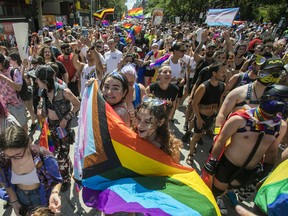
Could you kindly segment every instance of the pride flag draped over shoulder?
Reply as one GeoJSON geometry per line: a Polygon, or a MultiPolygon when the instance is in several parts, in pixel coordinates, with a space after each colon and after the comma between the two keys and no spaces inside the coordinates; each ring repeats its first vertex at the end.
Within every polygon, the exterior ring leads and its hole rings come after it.
{"type": "Polygon", "coordinates": [[[128,10],[128,16],[126,17],[131,18],[144,18],[143,12],[143,8],[141,7],[137,8],[134,8],[130,10],[128,10]]]}
{"type": "Polygon", "coordinates": [[[264,212],[270,216],[279,215],[287,215],[288,209],[288,171],[287,173],[288,167],[288,160],[286,160],[280,164],[268,177],[258,191],[256,196],[255,198],[255,202],[264,212]]]}
{"type": "Polygon", "coordinates": [[[88,206],[96,208],[108,214],[119,212],[140,212],[146,215],[155,215],[159,216],[164,215],[205,215],[209,216],[220,215],[220,213],[212,193],[199,176],[193,169],[174,163],[172,159],[160,149],[140,138],[126,126],[110,106],[104,100],[98,91],[98,85],[96,82],[85,90],[81,103],[78,137],[75,148],[74,175],[76,180],[82,181],[84,203],[88,206]]]}

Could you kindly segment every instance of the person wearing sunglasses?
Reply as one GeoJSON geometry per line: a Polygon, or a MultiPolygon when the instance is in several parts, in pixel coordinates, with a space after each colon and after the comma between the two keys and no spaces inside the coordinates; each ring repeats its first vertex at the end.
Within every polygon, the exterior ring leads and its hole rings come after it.
{"type": "Polygon", "coordinates": [[[181,141],[172,134],[169,129],[169,121],[168,116],[166,110],[167,102],[156,97],[152,95],[144,96],[142,104],[138,106],[136,112],[136,116],[133,127],[134,131],[138,134],[139,137],[146,140],[159,148],[170,156],[171,156],[175,163],[180,163],[180,149],[182,145],[181,141]]]}
{"type": "Polygon", "coordinates": [[[47,150],[37,145],[32,145],[29,137],[25,131],[21,127],[13,125],[5,129],[0,136],[0,142],[1,156],[0,163],[1,169],[0,182],[4,185],[8,198],[9,203],[17,216],[24,215],[34,210],[34,208],[42,206],[48,206],[55,213],[60,213],[61,207],[61,199],[59,195],[62,181],[57,162],[51,153],[47,150]]]}

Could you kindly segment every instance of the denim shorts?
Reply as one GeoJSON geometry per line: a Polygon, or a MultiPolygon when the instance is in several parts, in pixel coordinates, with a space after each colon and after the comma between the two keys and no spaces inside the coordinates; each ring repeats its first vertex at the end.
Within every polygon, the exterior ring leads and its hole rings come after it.
{"type": "Polygon", "coordinates": [[[36,189],[32,190],[23,190],[18,187],[16,189],[16,193],[19,201],[20,203],[21,204],[27,207],[29,208],[27,209],[32,209],[37,206],[39,206],[41,205],[40,192],[40,187],[36,189]]]}

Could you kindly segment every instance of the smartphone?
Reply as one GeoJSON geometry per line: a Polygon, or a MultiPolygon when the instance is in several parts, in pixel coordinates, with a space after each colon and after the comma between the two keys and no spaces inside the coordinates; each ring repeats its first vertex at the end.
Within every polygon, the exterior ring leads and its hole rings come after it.
{"type": "Polygon", "coordinates": [[[82,32],[82,37],[87,38],[88,36],[88,29],[83,29],[82,32]]]}

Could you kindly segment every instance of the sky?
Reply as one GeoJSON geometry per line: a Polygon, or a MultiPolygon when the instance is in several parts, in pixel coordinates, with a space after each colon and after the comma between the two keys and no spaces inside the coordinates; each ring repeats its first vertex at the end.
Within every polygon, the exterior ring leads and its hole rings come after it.
{"type": "Polygon", "coordinates": [[[127,10],[132,9],[133,6],[136,1],[137,0],[127,0],[127,3],[126,4],[128,8],[129,9],[127,10]]]}

